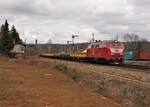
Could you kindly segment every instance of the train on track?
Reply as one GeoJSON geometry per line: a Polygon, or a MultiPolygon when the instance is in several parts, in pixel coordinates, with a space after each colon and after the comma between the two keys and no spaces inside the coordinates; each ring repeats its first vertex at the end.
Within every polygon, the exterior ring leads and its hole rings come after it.
{"type": "Polygon", "coordinates": [[[69,60],[86,61],[94,61],[104,63],[110,64],[111,63],[116,63],[121,64],[123,62],[124,58],[124,54],[125,48],[123,43],[119,41],[97,41],[95,42],[90,44],[87,49],[86,48],[83,52],[77,53],[46,53],[39,55],[42,57],[54,58],[61,59],[69,60]]]}

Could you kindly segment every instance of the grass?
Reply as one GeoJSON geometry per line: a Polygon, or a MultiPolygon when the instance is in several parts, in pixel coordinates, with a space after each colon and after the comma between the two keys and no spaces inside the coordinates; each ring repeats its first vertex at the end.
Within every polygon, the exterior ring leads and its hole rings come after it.
{"type": "Polygon", "coordinates": [[[24,92],[18,89],[18,86],[24,84],[22,82],[18,81],[13,81],[8,78],[7,74],[1,73],[0,74],[0,102],[11,101],[16,101],[16,100],[20,101],[24,101],[25,100],[24,97],[24,92]]]}
{"type": "Polygon", "coordinates": [[[102,81],[97,87],[99,92],[102,92],[106,90],[107,88],[107,82],[106,81],[102,81]]]}
{"type": "MultiPolygon", "coordinates": [[[[110,98],[119,103],[125,106],[126,107],[150,107],[150,87],[146,87],[140,84],[137,84],[131,83],[125,80],[122,80],[118,78],[114,78],[106,76],[102,74],[85,72],[79,71],[78,68],[72,68],[64,64],[59,64],[61,63],[53,64],[52,62],[52,67],[54,64],[54,67],[67,75],[76,81],[78,81],[83,84],[84,84],[92,89],[97,92],[98,92],[103,95],[110,98]]],[[[30,104],[26,104],[30,107],[34,106],[36,107],[36,105],[32,104],[28,103],[30,104]]],[[[49,64],[46,65],[49,66],[49,64]]],[[[5,99],[5,98],[6,97],[2,98],[5,99]]]]}
{"type": "Polygon", "coordinates": [[[38,107],[36,103],[29,101],[24,103],[23,107],[38,107]]]}
{"type": "Polygon", "coordinates": [[[61,71],[69,76],[74,80],[79,81],[83,78],[83,74],[74,69],[68,67],[64,64],[59,64],[55,66],[55,68],[61,71]]]}
{"type": "Polygon", "coordinates": [[[8,80],[5,76],[4,74],[0,74],[0,101],[7,100],[10,95],[10,93],[8,93],[8,89],[9,87],[8,84],[9,86],[9,81],[8,80]]]}
{"type": "Polygon", "coordinates": [[[73,79],[78,81],[96,91],[107,97],[108,97],[126,106],[131,107],[133,106],[138,107],[150,107],[150,88],[145,88],[140,85],[138,86],[134,84],[132,84],[126,81],[118,79],[119,78],[111,78],[105,77],[102,75],[92,74],[88,73],[84,73],[75,69],[71,68],[64,64],[58,64],[54,67],[57,69],[61,71],[69,76],[73,79]]]}
{"type": "Polygon", "coordinates": [[[23,82],[21,81],[10,81],[8,77],[6,77],[8,76],[4,74],[0,74],[0,102],[10,101],[14,101],[18,100],[18,101],[23,103],[23,106],[21,107],[38,107],[36,103],[29,101],[26,99],[25,100],[25,96],[24,92],[18,89],[18,86],[23,84],[23,82]]]}

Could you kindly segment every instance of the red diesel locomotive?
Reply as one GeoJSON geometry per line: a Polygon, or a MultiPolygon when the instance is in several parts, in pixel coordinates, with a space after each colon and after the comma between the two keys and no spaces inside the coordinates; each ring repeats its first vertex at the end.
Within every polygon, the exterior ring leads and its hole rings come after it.
{"type": "Polygon", "coordinates": [[[90,44],[87,50],[87,58],[90,60],[95,60],[105,62],[112,63],[116,62],[118,63],[122,63],[124,58],[124,49],[125,51],[124,44],[122,42],[116,41],[100,41],[90,44]]]}

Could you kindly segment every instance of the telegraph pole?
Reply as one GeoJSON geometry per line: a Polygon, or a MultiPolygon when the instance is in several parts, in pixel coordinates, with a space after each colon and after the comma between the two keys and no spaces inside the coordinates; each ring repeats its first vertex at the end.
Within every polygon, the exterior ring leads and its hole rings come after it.
{"type": "Polygon", "coordinates": [[[79,37],[79,35],[72,35],[72,44],[74,44],[74,39],[77,37],[79,37]]]}
{"type": "Polygon", "coordinates": [[[70,53],[71,48],[70,50],[70,45],[72,41],[67,41],[67,53],[70,53]]]}
{"type": "Polygon", "coordinates": [[[38,44],[38,40],[36,38],[35,40],[35,44],[37,45],[38,44]]]}
{"type": "Polygon", "coordinates": [[[74,47],[75,49],[74,44],[74,39],[77,37],[79,37],[79,35],[72,35],[72,47],[73,45],[72,50],[74,53],[74,47]]]}
{"type": "Polygon", "coordinates": [[[95,40],[95,35],[96,34],[92,33],[92,41],[94,44],[95,40]]]}

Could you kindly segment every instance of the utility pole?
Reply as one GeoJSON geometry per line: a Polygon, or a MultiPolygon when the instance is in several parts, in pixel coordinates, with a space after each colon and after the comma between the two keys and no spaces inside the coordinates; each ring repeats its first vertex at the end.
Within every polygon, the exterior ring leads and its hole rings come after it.
{"type": "Polygon", "coordinates": [[[74,45],[74,39],[77,37],[79,37],[79,35],[72,35],[72,44],[73,48],[72,46],[72,51],[73,53],[75,48],[74,45]]]}
{"type": "Polygon", "coordinates": [[[23,44],[27,44],[27,39],[25,38],[23,42],[25,43],[23,44]]]}
{"type": "Polygon", "coordinates": [[[92,33],[92,41],[94,44],[95,40],[95,35],[96,34],[92,33]]]}
{"type": "Polygon", "coordinates": [[[77,37],[79,37],[79,35],[72,35],[72,42],[74,45],[74,39],[77,37]]]}
{"type": "Polygon", "coordinates": [[[67,51],[66,49],[67,53],[70,53],[71,52],[70,45],[72,41],[67,41],[67,51]]]}
{"type": "Polygon", "coordinates": [[[35,43],[37,46],[38,41],[39,40],[35,39],[35,43]]]}

